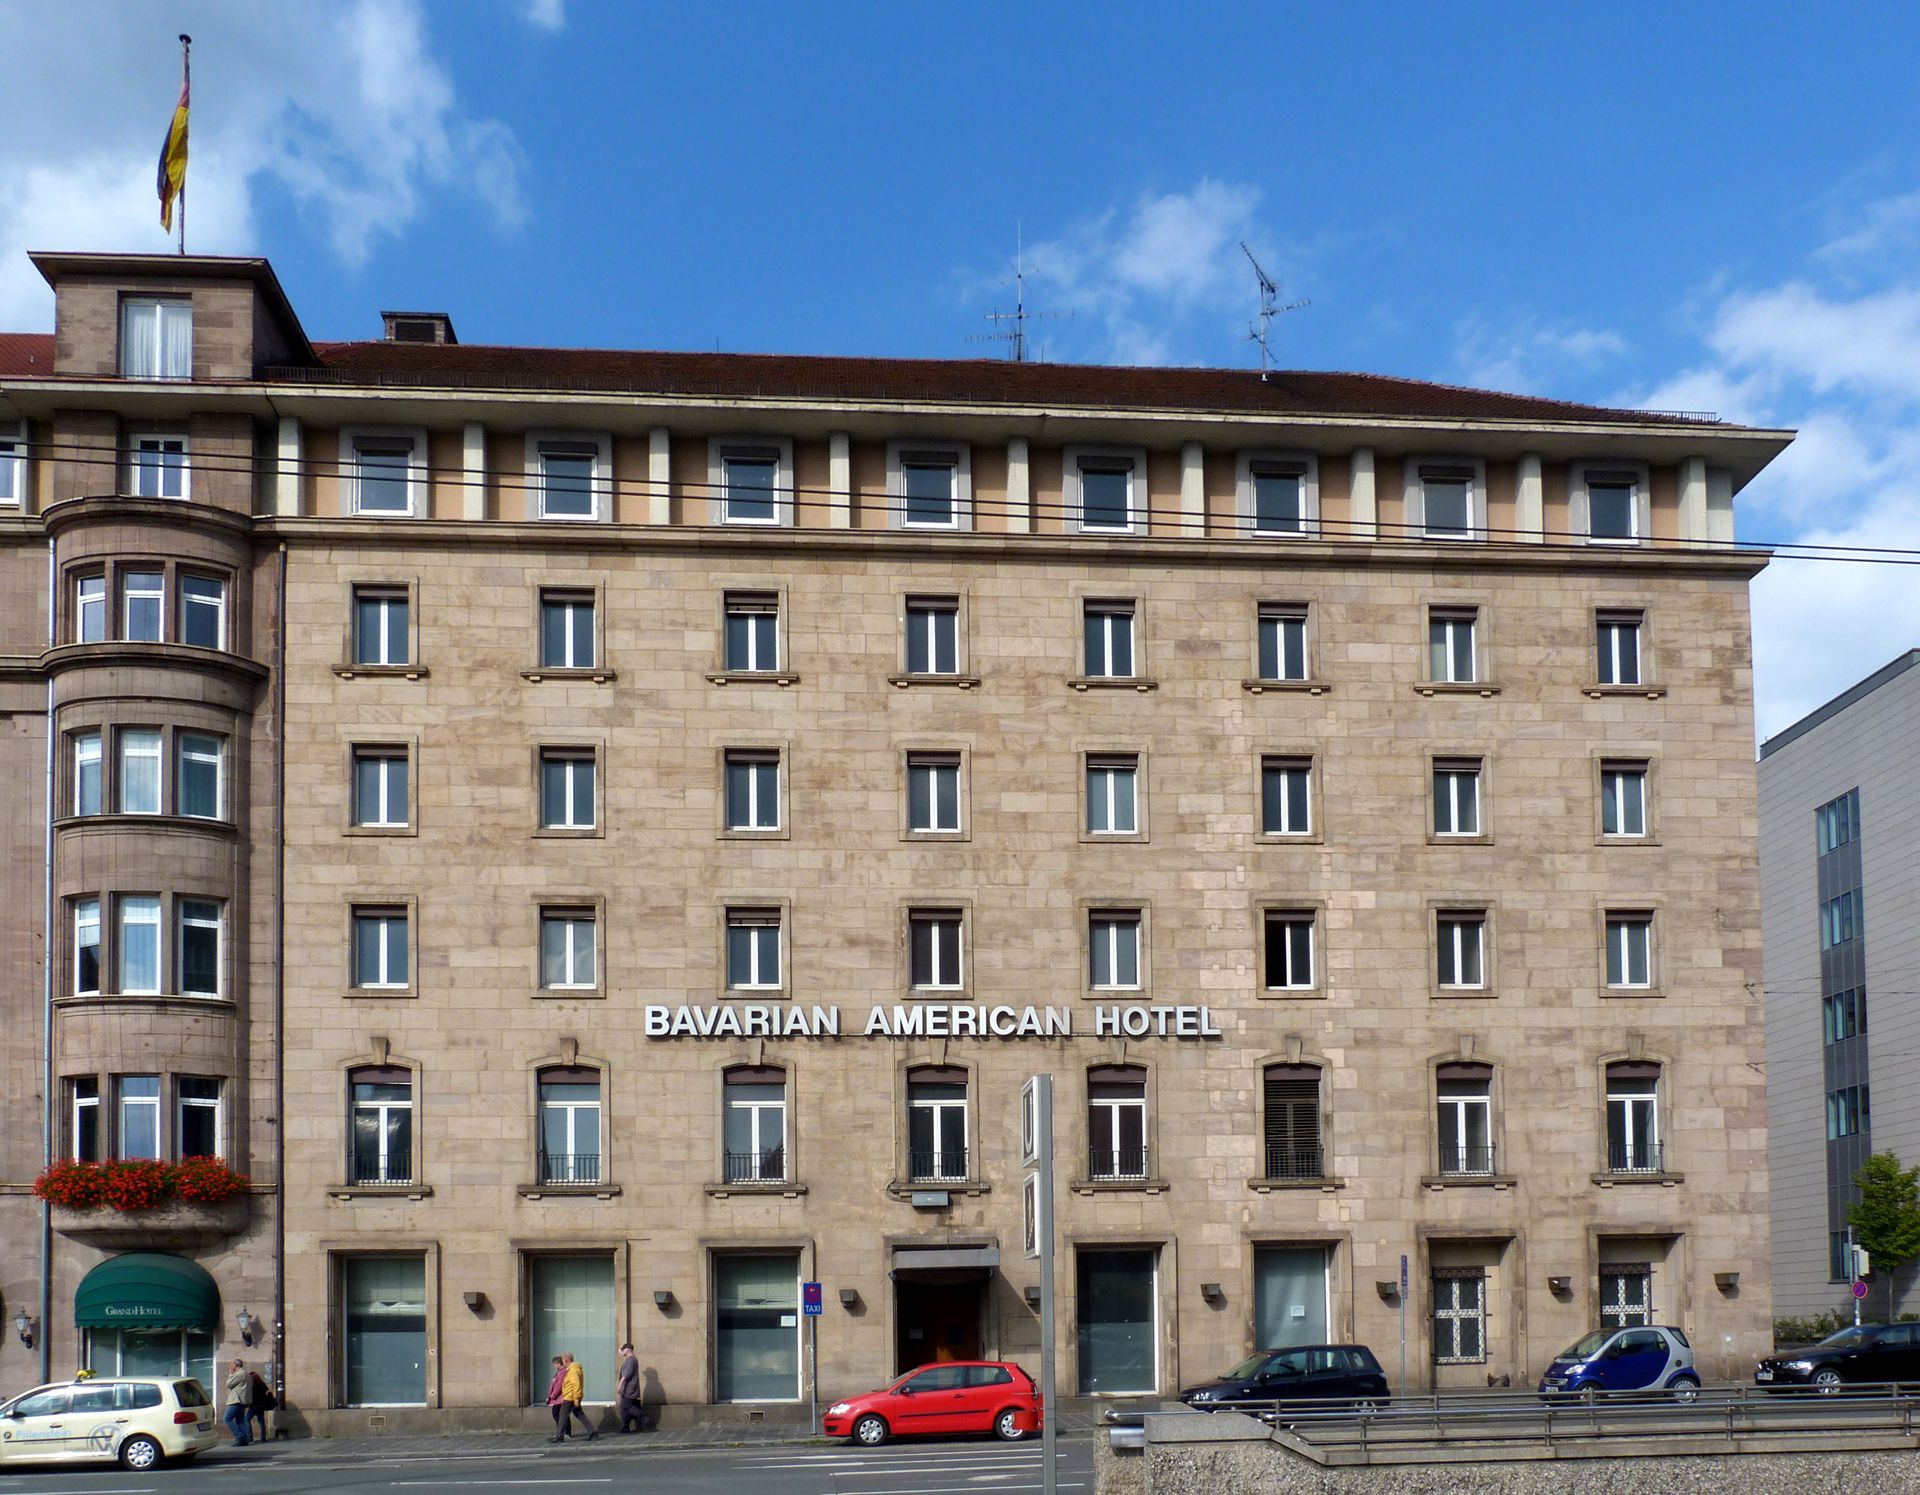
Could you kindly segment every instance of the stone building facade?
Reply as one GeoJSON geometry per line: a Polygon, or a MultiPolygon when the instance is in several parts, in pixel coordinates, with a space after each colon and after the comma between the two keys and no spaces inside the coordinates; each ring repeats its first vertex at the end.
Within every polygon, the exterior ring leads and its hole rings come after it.
{"type": "Polygon", "coordinates": [[[1036,1264],[1024,1255],[1019,1091],[1031,1073],[1056,1077],[1061,1393],[1168,1393],[1267,1344],[1363,1340],[1410,1386],[1522,1382],[1595,1321],[1683,1324],[1710,1375],[1735,1375],[1770,1342],[1747,581],[1763,560],[1732,545],[1732,496],[1785,445],[1785,433],[1363,376],[515,349],[460,345],[445,316],[390,313],[380,342],[310,344],[264,261],[49,254],[57,333],[0,338],[0,439],[14,433],[13,507],[0,510],[0,644],[14,968],[4,1188],[5,1313],[33,1318],[40,1348],[9,1339],[0,1372],[21,1380],[34,1360],[232,1353],[243,1306],[297,1416],[313,1428],[480,1424],[541,1400],[548,1354],[572,1350],[605,1400],[613,1345],[634,1339],[656,1402],[781,1416],[932,1358],[1037,1357],[1036,1264]],[[29,1186],[48,1158],[206,1147],[210,1095],[220,1153],[252,1179],[245,1210],[44,1211],[29,1186]],[[220,1317],[134,1332],[89,1320],[87,1284],[156,1256],[199,1264],[220,1317]]]}

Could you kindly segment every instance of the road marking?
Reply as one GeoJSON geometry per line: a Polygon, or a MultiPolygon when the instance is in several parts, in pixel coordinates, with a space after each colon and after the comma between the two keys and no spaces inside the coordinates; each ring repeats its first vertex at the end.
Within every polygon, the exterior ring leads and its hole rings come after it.
{"type": "MultiPolygon", "coordinates": [[[[977,1482],[965,1485],[940,1487],[919,1485],[892,1490],[864,1490],[861,1495],[974,1495],[982,1488],[977,1482]]],[[[1059,1481],[1056,1488],[1062,1490],[1086,1488],[1084,1481],[1059,1481]]],[[[1024,1485],[999,1487],[1008,1491],[1021,1490],[1039,1490],[1043,1487],[1038,1483],[1024,1485]]]]}
{"type": "Polygon", "coordinates": [[[612,1477],[550,1477],[535,1479],[490,1479],[468,1480],[441,1479],[435,1480],[406,1480],[390,1482],[390,1488],[421,1487],[444,1488],[448,1487],[560,1485],[612,1484],[612,1477]]]}

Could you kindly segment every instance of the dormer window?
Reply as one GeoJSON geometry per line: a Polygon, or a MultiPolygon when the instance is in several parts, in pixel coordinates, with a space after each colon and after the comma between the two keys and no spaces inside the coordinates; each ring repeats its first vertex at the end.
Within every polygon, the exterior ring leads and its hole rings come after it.
{"type": "Polygon", "coordinates": [[[527,439],[527,465],[530,485],[539,497],[534,517],[547,520],[598,520],[608,518],[611,477],[611,440],[605,435],[570,433],[533,433],[527,439]]]}
{"type": "Polygon", "coordinates": [[[1406,498],[1408,538],[1432,540],[1484,540],[1487,536],[1485,468],[1478,460],[1415,458],[1407,462],[1406,498]]]}
{"type": "Polygon", "coordinates": [[[182,298],[127,298],[121,303],[120,373],[126,378],[185,380],[192,378],[192,301],[182,298]]]}
{"type": "Polygon", "coordinates": [[[342,480],[348,496],[350,513],[409,517],[423,511],[425,482],[425,432],[349,430],[342,433],[342,480]]]}
{"type": "Polygon", "coordinates": [[[715,440],[709,448],[709,479],[714,519],[723,524],[790,525],[795,521],[791,444],[783,439],[764,441],[742,440],[715,440]]]}

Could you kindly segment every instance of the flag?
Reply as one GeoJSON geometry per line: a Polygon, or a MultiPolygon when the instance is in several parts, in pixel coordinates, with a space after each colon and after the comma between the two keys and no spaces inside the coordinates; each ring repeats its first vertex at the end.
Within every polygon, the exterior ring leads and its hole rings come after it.
{"type": "Polygon", "coordinates": [[[189,80],[183,78],[182,90],[160,153],[157,175],[157,191],[160,203],[160,221],[164,229],[172,230],[174,199],[183,192],[188,156],[189,80]]]}

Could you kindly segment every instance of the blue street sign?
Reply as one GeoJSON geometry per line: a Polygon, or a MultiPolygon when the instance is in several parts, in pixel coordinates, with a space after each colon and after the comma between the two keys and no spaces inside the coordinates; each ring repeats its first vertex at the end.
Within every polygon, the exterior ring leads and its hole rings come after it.
{"type": "Polygon", "coordinates": [[[1409,1286],[1409,1261],[1408,1256],[1403,1254],[1400,1258],[1400,1289],[1404,1299],[1409,1286]]]}
{"type": "Polygon", "coordinates": [[[822,1285],[818,1282],[807,1282],[802,1284],[802,1304],[804,1316],[820,1316],[822,1312],[822,1285]]]}

